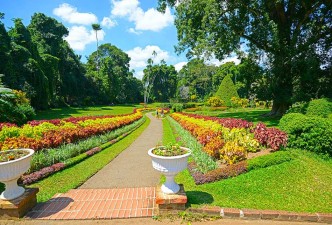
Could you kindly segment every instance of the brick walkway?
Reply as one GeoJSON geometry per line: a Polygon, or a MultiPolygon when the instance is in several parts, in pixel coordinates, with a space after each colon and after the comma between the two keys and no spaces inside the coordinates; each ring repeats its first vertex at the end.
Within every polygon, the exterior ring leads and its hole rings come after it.
{"type": "Polygon", "coordinates": [[[48,220],[69,220],[92,219],[106,219],[125,218],[152,217],[155,213],[156,207],[155,203],[156,189],[153,187],[140,187],[136,188],[106,189],[74,189],[64,194],[58,194],[48,201],[49,202],[39,204],[31,211],[26,216],[26,218],[48,220]]]}

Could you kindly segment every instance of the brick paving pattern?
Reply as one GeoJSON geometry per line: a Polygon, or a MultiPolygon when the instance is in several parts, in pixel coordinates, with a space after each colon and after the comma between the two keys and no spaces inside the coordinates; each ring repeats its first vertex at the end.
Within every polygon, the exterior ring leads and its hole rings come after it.
{"type": "Polygon", "coordinates": [[[156,198],[156,187],[140,187],[136,188],[106,189],[74,189],[64,194],[57,194],[47,202],[39,204],[30,211],[25,218],[48,220],[69,220],[92,219],[105,219],[126,218],[151,217],[155,215],[156,206],[155,202],[156,198]]]}

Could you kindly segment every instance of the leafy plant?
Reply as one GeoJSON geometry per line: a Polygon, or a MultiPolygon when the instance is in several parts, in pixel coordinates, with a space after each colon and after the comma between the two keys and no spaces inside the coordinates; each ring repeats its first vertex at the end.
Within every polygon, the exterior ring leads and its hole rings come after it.
{"type": "Polygon", "coordinates": [[[311,116],[317,116],[327,118],[330,113],[331,115],[332,111],[332,105],[331,100],[324,98],[320,99],[316,99],[309,102],[307,110],[306,115],[311,116]]]}
{"type": "Polygon", "coordinates": [[[284,115],[280,121],[280,128],[288,133],[288,146],[290,147],[303,149],[311,151],[322,154],[332,155],[332,121],[327,118],[323,118],[315,116],[307,116],[302,114],[296,113],[292,113],[284,115]]]}
{"type": "Polygon", "coordinates": [[[0,162],[4,162],[11,161],[17,159],[18,159],[29,154],[29,152],[24,150],[13,150],[11,151],[6,151],[0,152],[0,162]]]}
{"type": "Polygon", "coordinates": [[[227,164],[231,165],[235,163],[243,160],[246,159],[247,155],[247,153],[244,147],[239,145],[237,142],[233,141],[228,141],[230,142],[226,142],[222,149],[220,151],[220,158],[226,162],[227,164]]]}
{"type": "Polygon", "coordinates": [[[163,146],[157,145],[152,151],[153,154],[160,156],[176,156],[183,155],[189,152],[186,149],[182,148],[181,148],[179,144],[175,144],[169,143],[167,145],[163,146]]]}
{"type": "Polygon", "coordinates": [[[225,102],[224,101],[219,98],[221,97],[213,96],[215,97],[210,97],[207,102],[207,105],[210,106],[215,107],[219,107],[225,104],[225,102]]]}

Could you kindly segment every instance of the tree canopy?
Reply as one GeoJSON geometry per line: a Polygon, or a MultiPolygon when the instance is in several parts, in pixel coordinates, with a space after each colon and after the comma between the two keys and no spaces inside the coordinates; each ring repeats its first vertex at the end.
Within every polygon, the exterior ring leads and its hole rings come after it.
{"type": "MultiPolygon", "coordinates": [[[[176,17],[175,24],[177,28],[179,44],[176,48],[177,52],[186,52],[188,57],[214,56],[220,60],[232,52],[238,52],[243,44],[247,44],[248,51],[256,55],[260,54],[265,57],[264,65],[268,70],[268,75],[271,97],[274,102],[271,115],[282,114],[293,101],[300,99],[330,94],[326,88],[331,82],[331,66],[332,58],[331,54],[332,38],[331,34],[332,26],[332,0],[306,1],[291,0],[279,1],[230,1],[208,0],[182,0],[176,7],[176,17]],[[311,87],[311,93],[306,96],[299,96],[312,81],[317,85],[311,87]],[[311,67],[310,71],[305,70],[311,67]]],[[[167,5],[175,6],[178,1],[174,0],[159,0],[159,9],[164,11],[167,5]]]]}

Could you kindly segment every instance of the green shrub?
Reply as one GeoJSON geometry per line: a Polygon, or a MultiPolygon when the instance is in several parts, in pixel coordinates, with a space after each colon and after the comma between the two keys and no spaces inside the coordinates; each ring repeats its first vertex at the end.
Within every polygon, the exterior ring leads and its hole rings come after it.
{"type": "Polygon", "coordinates": [[[311,151],[322,154],[327,154],[332,156],[332,122],[330,119],[313,116],[308,116],[298,113],[291,113],[283,116],[279,124],[280,128],[285,131],[288,135],[288,147],[292,147],[311,151]]]}
{"type": "Polygon", "coordinates": [[[247,167],[248,171],[261,168],[265,168],[271,166],[276,165],[293,160],[294,158],[293,153],[292,155],[291,151],[278,151],[271,154],[266,155],[255,158],[248,160],[247,161],[248,165],[247,167]]]}
{"type": "Polygon", "coordinates": [[[292,105],[287,111],[286,114],[291,113],[299,113],[306,114],[308,105],[310,103],[306,102],[297,102],[293,104],[292,105]]]}
{"type": "Polygon", "coordinates": [[[318,116],[326,118],[328,117],[328,115],[332,113],[332,104],[330,100],[325,98],[321,98],[323,99],[317,99],[310,101],[307,110],[306,115],[311,116],[318,116]]]}
{"type": "Polygon", "coordinates": [[[215,107],[219,107],[225,104],[225,102],[218,97],[216,96],[214,97],[210,97],[207,102],[207,105],[210,106],[215,107]]]}
{"type": "Polygon", "coordinates": [[[220,85],[218,90],[215,95],[216,96],[217,96],[222,100],[225,102],[226,106],[230,107],[232,105],[231,100],[232,97],[236,97],[239,98],[239,96],[237,92],[236,87],[233,82],[230,75],[227,75],[223,80],[220,85]]]}
{"type": "Polygon", "coordinates": [[[174,103],[172,106],[172,110],[175,112],[181,112],[182,111],[184,107],[183,104],[179,103],[174,103]]]}

